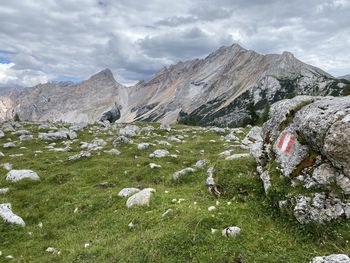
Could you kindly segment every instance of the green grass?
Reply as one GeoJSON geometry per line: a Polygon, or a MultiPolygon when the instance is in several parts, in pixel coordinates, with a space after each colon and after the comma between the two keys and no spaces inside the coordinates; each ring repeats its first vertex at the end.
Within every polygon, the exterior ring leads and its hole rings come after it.
{"type": "MultiPolygon", "coordinates": [[[[349,222],[320,226],[301,226],[293,218],[284,215],[273,206],[270,199],[265,197],[262,185],[255,171],[255,164],[252,158],[246,158],[227,161],[217,155],[231,144],[221,141],[219,135],[198,129],[194,135],[186,126],[179,126],[169,134],[189,135],[185,143],[171,143],[173,147],[155,146],[143,151],[137,150],[136,145],[122,145],[117,147],[121,152],[120,156],[111,156],[107,154],[94,152],[92,157],[68,162],[67,157],[80,151],[78,141],[72,145],[72,151],[68,153],[52,153],[43,148],[49,144],[38,140],[22,143],[28,149],[1,149],[6,156],[1,158],[0,163],[10,162],[17,169],[31,169],[37,172],[41,178],[40,182],[24,181],[16,183],[10,183],[5,180],[6,170],[0,169],[0,187],[10,187],[10,193],[0,196],[0,203],[8,202],[12,203],[13,211],[25,220],[26,228],[10,225],[0,222],[0,262],[6,262],[5,256],[10,255],[14,256],[13,262],[309,262],[313,256],[337,253],[347,253],[350,248],[348,243],[350,226],[349,222]],[[217,199],[209,193],[204,183],[207,175],[205,169],[186,175],[180,180],[175,182],[171,180],[172,173],[186,167],[193,166],[199,159],[209,159],[215,168],[215,178],[226,192],[221,198],[217,199]],[[127,209],[125,205],[126,199],[118,197],[118,193],[122,188],[137,186],[151,187],[157,190],[148,207],[135,207],[127,209]],[[225,226],[238,225],[241,229],[241,234],[238,238],[232,239],[222,237],[220,232],[225,226]],[[151,159],[148,155],[157,149],[167,149],[172,154],[178,154],[178,158],[151,159]],[[160,164],[163,168],[152,170],[147,166],[151,162],[160,164]],[[61,251],[59,255],[46,252],[47,247],[53,247],[61,251]],[[214,212],[208,212],[208,207],[216,204],[217,200],[219,204],[214,212]],[[8,156],[14,153],[24,153],[23,157],[12,158],[8,156]],[[174,211],[163,218],[161,216],[169,207],[174,211]],[[35,158],[33,152],[40,149],[45,152],[35,158]],[[184,202],[177,204],[171,200],[185,198],[184,202]],[[211,235],[211,227],[220,230],[215,235],[211,235]],[[128,229],[129,222],[135,223],[135,228],[128,229]],[[84,243],[91,243],[90,247],[84,249],[84,243]],[[107,186],[100,186],[104,182],[108,182],[107,186]],[[42,229],[37,225],[43,223],[42,229]]],[[[116,133],[110,137],[106,132],[89,134],[87,128],[78,134],[79,140],[90,142],[96,137],[110,141],[104,150],[112,149],[112,140],[108,139],[117,137],[116,133]]],[[[148,139],[141,139],[143,135],[133,138],[134,143],[162,141],[169,135],[166,131],[156,130],[159,137],[148,139]]],[[[7,132],[5,137],[0,140],[0,147],[10,138],[18,141],[18,137],[7,132]]],[[[25,128],[32,130],[36,138],[38,130],[35,125],[26,124],[25,128]]],[[[56,147],[64,147],[59,141],[56,147]]]]}

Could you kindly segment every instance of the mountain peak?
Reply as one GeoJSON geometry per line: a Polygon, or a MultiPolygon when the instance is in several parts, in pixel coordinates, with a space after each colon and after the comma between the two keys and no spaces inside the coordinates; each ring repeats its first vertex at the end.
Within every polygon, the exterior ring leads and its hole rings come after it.
{"type": "Polygon", "coordinates": [[[108,68],[105,69],[95,74],[88,79],[93,80],[107,79],[115,81],[112,71],[108,68]]]}
{"type": "Polygon", "coordinates": [[[295,58],[293,53],[292,53],[288,51],[283,51],[282,56],[282,57],[289,58],[295,58]]]}

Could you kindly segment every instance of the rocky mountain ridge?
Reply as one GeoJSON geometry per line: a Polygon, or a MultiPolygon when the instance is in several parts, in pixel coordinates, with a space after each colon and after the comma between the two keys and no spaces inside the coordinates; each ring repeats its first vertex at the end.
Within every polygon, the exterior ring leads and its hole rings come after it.
{"type": "Polygon", "coordinates": [[[291,98],[297,95],[331,95],[335,96],[344,95],[345,88],[349,88],[350,82],[335,78],[318,68],[306,64],[295,58],[291,52],[284,52],[280,55],[276,54],[262,55],[235,44],[228,47],[222,47],[205,58],[181,62],[162,69],[147,81],[142,81],[131,87],[126,87],[116,82],[111,71],[107,69],[78,84],[62,82],[38,85],[20,92],[13,92],[0,95],[0,119],[11,119],[17,113],[21,120],[33,120],[38,121],[47,120],[73,122],[93,122],[97,120],[106,120],[122,122],[145,121],[158,121],[164,123],[182,122],[186,124],[228,126],[237,126],[256,122],[262,115],[267,105],[282,99],[291,98]]]}

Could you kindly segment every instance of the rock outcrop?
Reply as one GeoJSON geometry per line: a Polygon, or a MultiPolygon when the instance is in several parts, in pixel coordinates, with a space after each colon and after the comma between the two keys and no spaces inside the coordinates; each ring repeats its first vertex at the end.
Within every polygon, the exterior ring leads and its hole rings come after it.
{"type": "Polygon", "coordinates": [[[289,100],[283,100],[272,105],[270,111],[269,119],[262,128],[262,142],[254,146],[252,153],[258,164],[258,170],[268,196],[283,209],[291,209],[299,222],[303,224],[311,222],[323,223],[338,218],[350,218],[350,143],[348,139],[350,135],[350,96],[344,97],[321,97],[299,96],[289,100]]]}

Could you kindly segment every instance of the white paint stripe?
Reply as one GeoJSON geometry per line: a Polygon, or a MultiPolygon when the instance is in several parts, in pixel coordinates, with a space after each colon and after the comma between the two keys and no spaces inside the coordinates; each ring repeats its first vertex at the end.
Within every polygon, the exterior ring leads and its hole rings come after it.
{"type": "Polygon", "coordinates": [[[282,146],[281,149],[282,152],[285,152],[288,146],[289,142],[291,138],[291,134],[289,132],[286,136],[282,146]]]}

